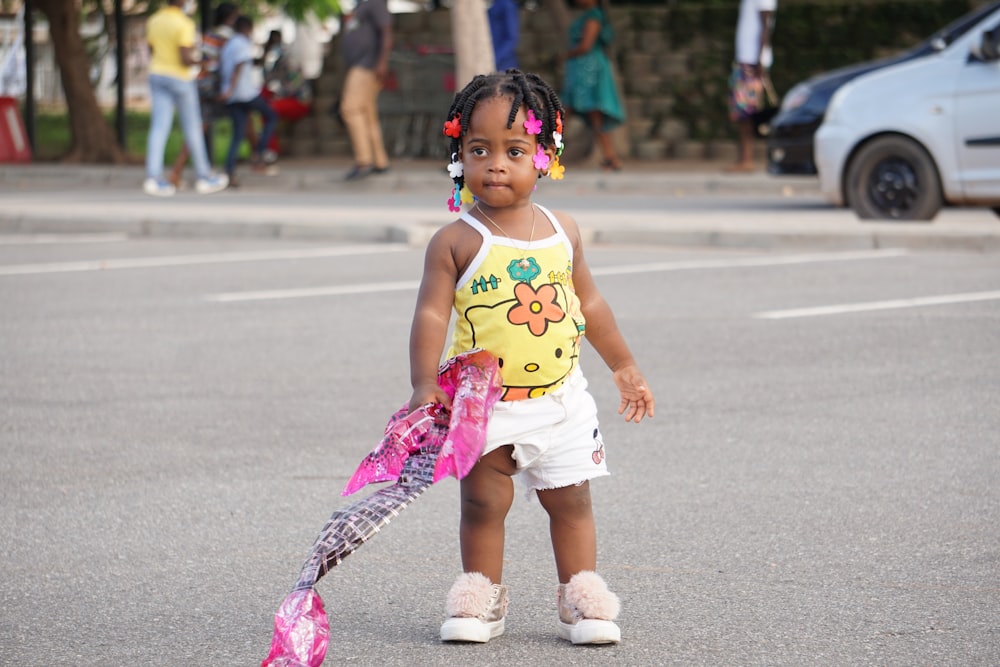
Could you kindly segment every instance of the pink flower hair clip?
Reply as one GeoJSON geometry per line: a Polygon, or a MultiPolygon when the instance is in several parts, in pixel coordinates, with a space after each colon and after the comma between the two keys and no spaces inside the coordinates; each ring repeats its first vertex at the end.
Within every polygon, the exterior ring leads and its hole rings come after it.
{"type": "Polygon", "coordinates": [[[536,119],[534,112],[529,108],[526,115],[527,120],[524,121],[523,125],[526,131],[529,135],[536,135],[541,134],[542,122],[541,120],[536,119]]]}
{"type": "Polygon", "coordinates": [[[535,169],[544,170],[548,168],[550,163],[550,157],[545,153],[543,145],[539,144],[533,157],[533,162],[535,169]]]}

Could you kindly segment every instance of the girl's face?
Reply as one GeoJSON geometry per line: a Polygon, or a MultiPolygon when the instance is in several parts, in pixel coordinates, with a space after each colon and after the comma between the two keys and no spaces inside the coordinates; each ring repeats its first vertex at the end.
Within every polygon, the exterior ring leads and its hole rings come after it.
{"type": "MultiPolygon", "coordinates": [[[[538,144],[536,135],[528,135],[523,124],[526,118],[524,106],[520,108],[510,129],[506,125],[512,103],[509,97],[493,97],[477,103],[472,113],[467,132],[462,139],[460,158],[463,162],[465,181],[472,193],[490,208],[502,208],[529,203],[539,175],[539,170],[535,168],[533,160],[538,144]]],[[[551,160],[552,150],[545,150],[551,160]]]]}

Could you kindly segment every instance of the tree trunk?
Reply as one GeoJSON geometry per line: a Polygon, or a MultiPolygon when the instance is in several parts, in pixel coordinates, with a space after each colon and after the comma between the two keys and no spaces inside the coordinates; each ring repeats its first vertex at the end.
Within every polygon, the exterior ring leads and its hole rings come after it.
{"type": "Polygon", "coordinates": [[[460,90],[471,81],[476,74],[488,74],[496,69],[486,6],[483,0],[454,0],[451,10],[452,30],[456,64],[456,89],[460,90]]]}
{"type": "Polygon", "coordinates": [[[35,0],[35,4],[48,19],[53,46],[67,104],[70,127],[71,144],[69,152],[62,159],[67,162],[96,163],[125,163],[128,157],[118,144],[113,130],[104,118],[89,80],[89,70],[90,64],[80,32],[80,18],[75,0],[35,0]]]}

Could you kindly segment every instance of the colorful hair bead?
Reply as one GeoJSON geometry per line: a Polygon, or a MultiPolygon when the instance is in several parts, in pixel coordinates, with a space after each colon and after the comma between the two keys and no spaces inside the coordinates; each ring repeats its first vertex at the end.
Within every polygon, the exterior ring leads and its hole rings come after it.
{"type": "Polygon", "coordinates": [[[459,212],[461,209],[461,205],[460,194],[457,186],[452,189],[452,194],[449,198],[448,203],[450,213],[451,212],[459,212]]]}

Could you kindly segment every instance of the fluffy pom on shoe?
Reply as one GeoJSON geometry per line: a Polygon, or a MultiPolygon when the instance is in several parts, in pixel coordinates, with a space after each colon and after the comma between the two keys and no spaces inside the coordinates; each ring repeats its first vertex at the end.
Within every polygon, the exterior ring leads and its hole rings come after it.
{"type": "Polygon", "coordinates": [[[607,584],[600,575],[592,571],[581,571],[573,576],[565,587],[563,592],[564,600],[570,607],[574,607],[583,618],[609,620],[614,620],[620,612],[620,602],[618,597],[608,589],[607,584]]]}
{"type": "Polygon", "coordinates": [[[488,607],[493,585],[489,578],[478,572],[468,572],[460,575],[448,593],[446,601],[446,612],[449,617],[477,617],[483,614],[488,607]]]}

